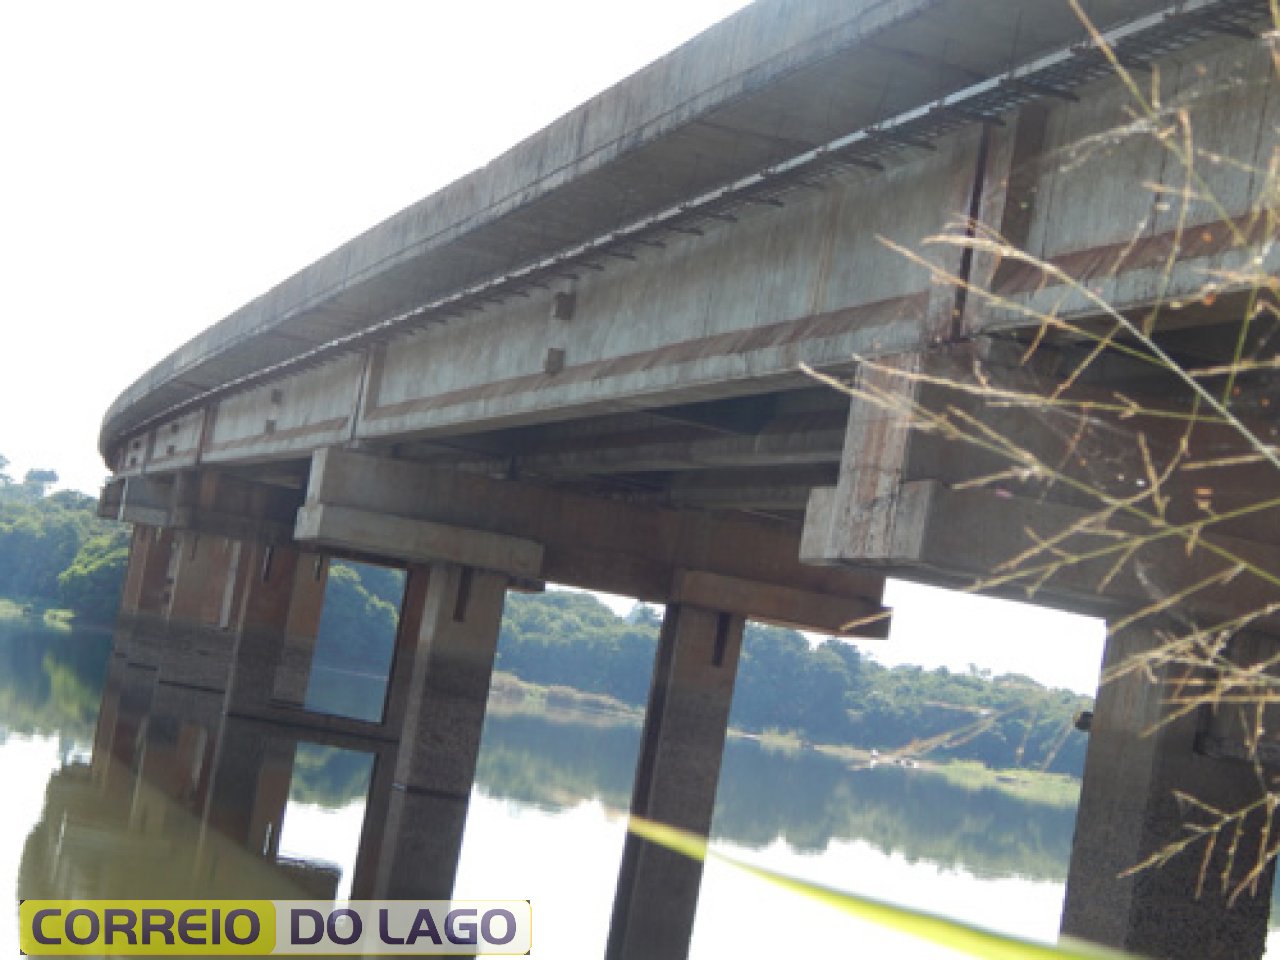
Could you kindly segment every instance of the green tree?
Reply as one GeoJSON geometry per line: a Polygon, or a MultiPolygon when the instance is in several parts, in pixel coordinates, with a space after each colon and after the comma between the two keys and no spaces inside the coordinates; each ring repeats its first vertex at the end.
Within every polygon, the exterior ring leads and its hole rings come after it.
{"type": "Polygon", "coordinates": [[[83,542],[70,564],[58,577],[59,595],[64,604],[86,619],[100,623],[109,623],[114,619],[119,603],[129,555],[129,540],[124,528],[117,527],[91,536],[83,542]]]}
{"type": "Polygon", "coordinates": [[[58,482],[59,476],[55,470],[34,468],[27,470],[22,485],[37,497],[43,497],[47,491],[48,487],[58,482]]]}
{"type": "Polygon", "coordinates": [[[124,526],[97,518],[94,498],[67,489],[43,497],[47,484],[56,481],[56,471],[32,470],[22,484],[0,483],[0,595],[44,605],[67,604],[87,619],[108,623],[113,617],[127,557],[127,534],[124,526]]]}

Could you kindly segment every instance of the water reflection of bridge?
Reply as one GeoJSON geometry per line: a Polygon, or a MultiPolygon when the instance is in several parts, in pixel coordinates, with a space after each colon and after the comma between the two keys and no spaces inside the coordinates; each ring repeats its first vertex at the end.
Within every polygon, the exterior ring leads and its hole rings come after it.
{"type": "MultiPolygon", "coordinates": [[[[215,896],[249,889],[276,896],[332,897],[340,882],[334,865],[279,858],[287,800],[302,798],[332,808],[363,804],[367,819],[385,808],[386,800],[371,794],[373,764],[386,759],[387,741],[354,737],[333,738],[304,725],[267,724],[227,716],[210,691],[159,682],[154,673],[111,656],[91,762],[71,762],[50,779],[43,815],[26,847],[19,890],[23,896],[215,896]]],[[[713,838],[749,849],[782,840],[798,851],[820,853],[833,841],[863,840],[881,851],[989,877],[1009,876],[1064,881],[1074,816],[1069,808],[1028,803],[992,790],[974,790],[890,768],[861,772],[815,752],[766,752],[752,742],[727,743],[713,838]]],[[[489,713],[475,784],[486,795],[554,812],[593,799],[618,812],[626,810],[640,737],[638,728],[489,713]]],[[[5,677],[14,688],[39,684],[38,661],[5,677]]],[[[368,864],[378,833],[363,833],[353,863],[368,864]]]]}

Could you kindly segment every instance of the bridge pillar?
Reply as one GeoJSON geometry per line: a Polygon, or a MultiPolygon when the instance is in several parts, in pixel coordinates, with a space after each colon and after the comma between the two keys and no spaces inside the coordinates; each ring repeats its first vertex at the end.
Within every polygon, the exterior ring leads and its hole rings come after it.
{"type": "Polygon", "coordinates": [[[223,692],[161,682],[156,685],[146,721],[146,739],[142,773],[143,779],[166,788],[162,791],[170,798],[190,803],[194,809],[202,805],[214,748],[222,721],[225,700],[223,692]]]}
{"type": "Polygon", "coordinates": [[[94,775],[101,784],[135,777],[141,756],[141,742],[155,689],[164,631],[164,618],[170,599],[170,570],[173,536],[170,529],[138,523],[134,526],[102,707],[95,736],[94,775]]]}
{"type": "Polygon", "coordinates": [[[156,690],[155,669],[130,663],[123,655],[113,655],[109,668],[108,682],[112,684],[104,698],[104,708],[99,717],[92,763],[93,775],[100,785],[129,782],[136,778],[141,754],[141,743],[145,730],[146,719],[156,690]]]}
{"type": "Polygon", "coordinates": [[[396,789],[397,756],[396,745],[387,745],[374,751],[358,848],[352,871],[350,899],[376,899],[379,895],[379,869],[387,834],[386,814],[391,804],[393,793],[396,789]]]}
{"type": "Polygon", "coordinates": [[[325,564],[321,555],[303,551],[293,546],[245,543],[238,578],[238,611],[235,616],[236,634],[228,695],[228,710],[233,713],[260,714],[280,691],[296,706],[304,699],[310,671],[310,652],[314,646],[325,589],[325,564]]]}
{"type": "MultiPolygon", "coordinates": [[[[376,773],[369,804],[385,803],[382,846],[373,893],[378,898],[444,899],[451,896],[473,782],[508,577],[502,574],[451,564],[433,563],[421,610],[421,623],[413,658],[397,656],[392,683],[393,692],[407,688],[399,750],[390,784],[376,773]]],[[[406,591],[406,607],[415,591],[406,591]]]]}
{"type": "MultiPolygon", "coordinates": [[[[1229,831],[1220,835],[1208,859],[1204,837],[1166,863],[1125,877],[1120,875],[1188,834],[1183,825],[1189,811],[1174,795],[1179,791],[1225,811],[1235,811],[1261,798],[1263,789],[1251,764],[1207,757],[1196,749],[1202,718],[1197,710],[1178,717],[1167,699],[1177,677],[1159,676],[1156,684],[1137,671],[1101,686],[1093,716],[1062,920],[1062,934],[1165,960],[1208,960],[1261,957],[1265,946],[1274,864],[1263,871],[1254,890],[1242,892],[1231,904],[1220,880],[1231,843],[1229,831]]],[[[1152,627],[1134,627],[1108,639],[1104,671],[1156,647],[1160,641],[1152,627]]],[[[1235,877],[1252,866],[1259,842],[1256,823],[1238,850],[1235,877]]]]}
{"type": "Polygon", "coordinates": [[[224,699],[220,692],[161,682],[157,682],[147,715],[142,725],[135,783],[130,810],[131,824],[149,833],[161,830],[186,842],[195,840],[201,812],[207,804],[214,751],[221,722],[224,699]]]}
{"type": "Polygon", "coordinates": [[[137,523],[133,528],[129,559],[120,605],[121,612],[127,614],[159,612],[168,602],[167,589],[172,533],[169,529],[137,523]]]}
{"type": "Polygon", "coordinates": [[[151,669],[158,668],[163,621],[169,606],[171,581],[170,577],[174,534],[167,528],[138,524],[134,527],[125,582],[123,588],[114,647],[129,663],[151,669]]]}
{"type": "Polygon", "coordinates": [[[238,567],[244,550],[243,542],[183,530],[175,542],[171,567],[171,595],[159,653],[159,682],[221,693],[226,690],[234,644],[232,611],[238,567]]]}
{"type": "Polygon", "coordinates": [[[305,703],[318,634],[328,576],[328,558],[319,553],[305,552],[300,555],[294,577],[289,608],[273,684],[273,699],[285,705],[301,708],[305,703]]]}
{"type": "MultiPolygon", "coordinates": [[[[709,834],[745,618],[684,604],[667,605],[655,661],[630,813],[704,835],[709,834]]],[[[688,954],[703,864],[628,834],[624,846],[606,956],[612,960],[648,957],[679,958],[688,954]]]]}
{"type": "MultiPolygon", "coordinates": [[[[271,736],[265,733],[261,724],[226,716],[220,731],[208,803],[205,810],[203,830],[213,829],[252,854],[270,859],[276,856],[291,783],[297,739],[286,736],[271,736]]],[[[209,855],[210,847],[206,840],[202,845],[203,855],[209,855]]]]}

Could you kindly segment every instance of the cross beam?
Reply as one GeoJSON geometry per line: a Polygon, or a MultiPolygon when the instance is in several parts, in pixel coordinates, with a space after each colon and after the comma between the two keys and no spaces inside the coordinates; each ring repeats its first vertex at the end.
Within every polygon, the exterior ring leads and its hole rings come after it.
{"type": "MultiPolygon", "coordinates": [[[[314,454],[306,501],[299,513],[294,535],[300,540],[420,563],[447,542],[454,560],[513,573],[509,561],[482,560],[477,553],[496,544],[537,544],[543,552],[536,566],[527,552],[519,575],[661,603],[677,598],[762,620],[828,632],[841,632],[846,624],[882,615],[883,578],[875,573],[807,566],[799,561],[799,531],[792,525],[752,517],[684,510],[574,494],[525,482],[500,480],[329,447],[314,454]]],[[[886,621],[882,617],[861,633],[883,631],[886,621]]]]}

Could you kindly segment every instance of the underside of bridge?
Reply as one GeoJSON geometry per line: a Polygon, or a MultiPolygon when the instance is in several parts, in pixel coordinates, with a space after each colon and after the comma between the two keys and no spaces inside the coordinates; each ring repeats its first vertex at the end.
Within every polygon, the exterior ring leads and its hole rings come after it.
{"type": "MultiPolygon", "coordinates": [[[[114,472],[101,512],[136,524],[116,661],[156,682],[214,691],[228,717],[308,727],[320,738],[367,737],[381,745],[356,892],[375,897],[448,897],[457,861],[505,591],[556,582],[667,604],[632,802],[633,813],[707,833],[745,618],[852,636],[885,631],[884,575],[977,589],[1108,617],[1113,631],[1093,726],[1063,931],[1158,958],[1260,956],[1271,884],[1269,725],[1244,694],[1266,689],[1280,570],[1280,507],[1268,496],[1276,475],[1275,136],[1280,109],[1265,2],[1092,3],[1089,27],[1057,0],[909,0],[871,5],[762,0],[451,187],[371,230],[195,339],[126,391],[105,418],[101,450],[114,472]],[[369,559],[409,571],[384,718],[371,724],[312,715],[299,706],[329,557],[369,559]],[[1127,872],[1191,837],[1193,849],[1155,868],[1127,872]],[[1211,829],[1189,815],[1252,809],[1211,829]]],[[[631,837],[622,861],[608,953],[614,957],[678,957],[687,949],[701,866],[631,837]]]]}

